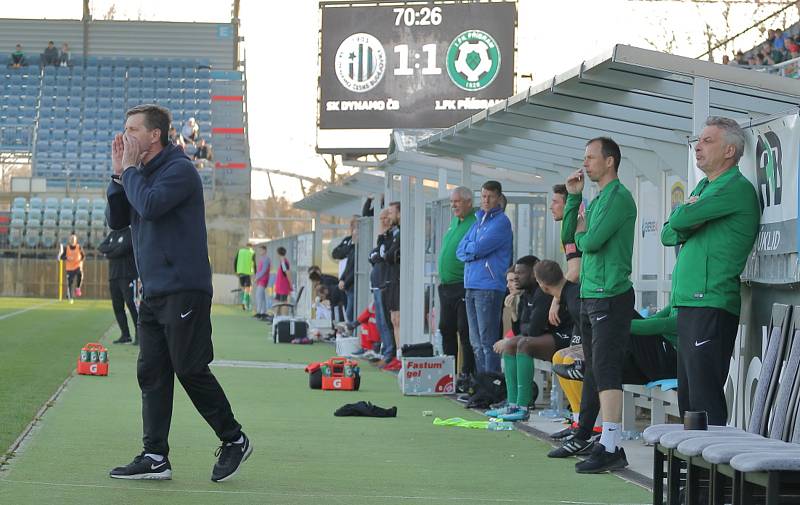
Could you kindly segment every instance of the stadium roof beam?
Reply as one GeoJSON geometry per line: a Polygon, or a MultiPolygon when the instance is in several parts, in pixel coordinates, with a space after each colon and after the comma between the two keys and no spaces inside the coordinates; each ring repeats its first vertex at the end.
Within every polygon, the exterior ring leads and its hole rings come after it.
{"type": "Polygon", "coordinates": [[[487,165],[531,172],[552,169],[557,172],[581,165],[583,147],[588,139],[603,135],[611,136],[622,146],[624,160],[637,168],[637,174],[656,182],[664,170],[684,175],[688,166],[688,141],[707,115],[723,115],[742,121],[763,117],[796,107],[800,100],[800,88],[795,81],[777,76],[621,45],[617,45],[609,52],[514,96],[451,127],[417,142],[417,150],[424,153],[477,160],[487,165]]]}

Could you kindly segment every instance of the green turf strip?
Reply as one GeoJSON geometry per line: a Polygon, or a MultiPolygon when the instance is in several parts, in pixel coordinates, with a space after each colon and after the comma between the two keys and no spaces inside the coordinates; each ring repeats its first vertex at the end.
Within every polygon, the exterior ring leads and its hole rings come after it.
{"type": "MultiPolygon", "coordinates": [[[[552,504],[573,502],[626,504],[650,502],[646,491],[610,475],[579,476],[574,473],[574,460],[552,460],[545,457],[547,445],[517,432],[494,432],[436,427],[421,412],[428,410],[441,417],[480,418],[447,399],[431,397],[402,397],[394,375],[365,367],[360,392],[329,392],[309,390],[303,370],[213,367],[215,373],[226,390],[236,414],[254,444],[254,453],[235,480],[216,485],[209,480],[217,440],[182,391],[177,391],[171,440],[172,482],[117,481],[106,477],[110,467],[127,462],[140,451],[141,428],[139,394],[135,376],[135,348],[112,348],[110,377],[76,377],[7,471],[0,474],[0,503],[249,504],[358,504],[505,503],[552,504]],[[396,419],[336,418],[331,414],[341,404],[365,399],[384,407],[397,406],[400,414],[396,419]]],[[[266,342],[267,326],[229,308],[214,308],[216,358],[299,363],[332,355],[332,347],[320,343],[312,346],[277,345],[266,342]]]]}
{"type": "Polygon", "coordinates": [[[4,452],[30,421],[41,406],[55,391],[74,368],[81,348],[84,344],[100,338],[113,320],[110,302],[79,300],[75,305],[49,300],[25,298],[0,298],[0,451],[4,452]]]}

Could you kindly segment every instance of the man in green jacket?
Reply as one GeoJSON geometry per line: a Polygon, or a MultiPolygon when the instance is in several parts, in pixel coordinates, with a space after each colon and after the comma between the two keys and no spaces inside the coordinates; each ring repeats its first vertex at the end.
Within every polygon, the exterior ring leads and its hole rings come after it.
{"type": "Polygon", "coordinates": [[[756,239],[760,220],[760,208],[755,188],[741,173],[737,164],[744,151],[745,133],[732,118],[709,117],[695,147],[696,166],[706,175],[697,185],[686,203],[675,208],[662,229],[662,243],[667,246],[682,244],[673,280],[672,305],[678,308],[679,361],[678,371],[680,412],[707,411],[709,424],[724,425],[727,421],[727,406],[724,394],[724,387],[737,334],[740,310],[740,274],[756,239]]]}
{"type": "Polygon", "coordinates": [[[453,189],[450,194],[450,201],[453,217],[447,230],[442,239],[441,248],[438,260],[440,310],[439,327],[442,337],[442,348],[445,355],[458,356],[458,342],[461,344],[462,361],[460,370],[462,374],[472,375],[476,372],[474,355],[469,339],[469,328],[466,310],[464,280],[464,263],[456,257],[456,251],[462,239],[476,221],[473,205],[473,191],[466,187],[460,186],[453,189]]]}
{"type": "Polygon", "coordinates": [[[633,197],[617,178],[621,156],[619,146],[610,138],[600,137],[591,140],[587,143],[583,165],[587,176],[598,185],[599,192],[587,209],[585,220],[577,218],[584,185],[583,171],[578,170],[567,179],[566,184],[569,193],[564,214],[564,227],[575,227],[575,243],[583,255],[580,274],[581,286],[581,336],[587,366],[584,378],[584,389],[595,389],[599,395],[603,426],[600,442],[593,450],[590,458],[575,465],[577,473],[599,473],[624,467],[628,464],[625,453],[621,446],[622,388],[623,360],[630,336],[630,325],[635,299],[630,276],[635,224],[637,211],[633,197]]]}

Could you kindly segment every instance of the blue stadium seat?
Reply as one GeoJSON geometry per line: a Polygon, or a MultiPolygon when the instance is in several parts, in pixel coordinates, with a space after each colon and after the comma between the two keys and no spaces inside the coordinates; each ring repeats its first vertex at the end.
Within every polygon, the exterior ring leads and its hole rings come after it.
{"type": "Polygon", "coordinates": [[[69,152],[73,152],[77,153],[78,149],[78,142],[69,140],[66,143],[66,151],[69,152]]]}
{"type": "Polygon", "coordinates": [[[102,99],[103,98],[108,98],[110,99],[113,95],[114,94],[112,89],[110,88],[99,88],[98,97],[102,99]]]}
{"type": "Polygon", "coordinates": [[[85,121],[80,132],[80,138],[81,142],[93,142],[95,139],[95,133],[94,129],[87,128],[85,121]]]}
{"type": "Polygon", "coordinates": [[[87,78],[92,79],[96,79],[99,75],[99,68],[96,66],[90,65],[86,67],[84,74],[87,78]]]}
{"type": "Polygon", "coordinates": [[[156,76],[156,71],[155,67],[149,66],[145,66],[142,70],[142,77],[146,79],[152,79],[156,76]]]}
{"type": "Polygon", "coordinates": [[[106,117],[102,117],[97,119],[97,129],[98,131],[109,130],[111,127],[111,123],[110,119],[106,117]]]}
{"type": "Polygon", "coordinates": [[[102,88],[111,88],[115,85],[114,84],[113,78],[109,75],[110,76],[103,76],[101,75],[97,82],[97,85],[102,88]]]}
{"type": "Polygon", "coordinates": [[[40,126],[37,132],[37,137],[39,141],[48,141],[51,137],[51,133],[49,129],[45,128],[43,128],[40,126]]]}
{"type": "Polygon", "coordinates": [[[160,66],[156,67],[156,77],[160,79],[167,78],[169,74],[169,69],[165,66],[160,66]]]}
{"type": "MultiPolygon", "coordinates": [[[[84,111],[84,118],[89,119],[93,119],[97,117],[98,113],[98,112],[96,108],[86,108],[84,111]]],[[[88,107],[88,103],[87,106],[88,107]]]]}
{"type": "Polygon", "coordinates": [[[110,77],[111,76],[113,71],[111,66],[107,64],[104,64],[99,67],[99,74],[101,77],[106,76],[110,77]]]}
{"type": "Polygon", "coordinates": [[[129,79],[141,77],[142,73],[142,68],[138,66],[131,66],[128,70],[128,77],[129,79]]]}
{"type": "Polygon", "coordinates": [[[118,64],[113,68],[112,75],[115,77],[120,77],[124,78],[126,76],[127,70],[127,62],[118,62],[118,64]]]}
{"type": "Polygon", "coordinates": [[[66,134],[64,130],[65,126],[65,123],[59,123],[53,122],[53,127],[51,139],[51,144],[58,142],[63,142],[66,138],[66,134]]]}
{"type": "Polygon", "coordinates": [[[75,141],[75,142],[79,141],[80,137],[80,136],[79,132],[75,129],[68,129],[67,132],[67,140],[70,141],[75,141]]]}
{"type": "Polygon", "coordinates": [[[115,88],[115,92],[118,93],[123,93],[125,88],[126,83],[126,79],[123,75],[123,77],[114,77],[112,81],[112,87],[115,88]]]}

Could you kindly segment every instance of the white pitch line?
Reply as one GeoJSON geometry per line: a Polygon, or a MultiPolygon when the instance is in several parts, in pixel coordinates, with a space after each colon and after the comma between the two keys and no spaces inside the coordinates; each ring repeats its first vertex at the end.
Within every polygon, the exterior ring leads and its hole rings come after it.
{"type": "Polygon", "coordinates": [[[279,369],[304,369],[306,365],[289,363],[252,361],[230,360],[215,360],[210,363],[211,366],[242,368],[256,368],[279,369]]]}
{"type": "Polygon", "coordinates": [[[57,301],[53,301],[45,303],[35,306],[31,307],[0,316],[0,320],[2,320],[24,313],[52,304],[57,303],[57,301]]]}
{"type": "MultiPolygon", "coordinates": [[[[504,503],[521,503],[534,504],[538,502],[531,502],[531,498],[521,499],[488,498],[440,496],[418,496],[341,494],[287,493],[255,491],[202,490],[192,489],[165,489],[134,487],[127,487],[93,484],[55,483],[54,482],[0,479],[0,483],[26,484],[40,486],[65,487],[101,489],[111,489],[117,491],[134,491],[180,493],[201,494],[240,495],[272,496],[304,498],[384,499],[397,500],[428,500],[459,502],[504,503]]],[[[569,505],[649,505],[635,503],[623,504],[618,502],[613,504],[604,502],[569,501],[559,500],[554,502],[550,501],[545,503],[569,505]]]]}

